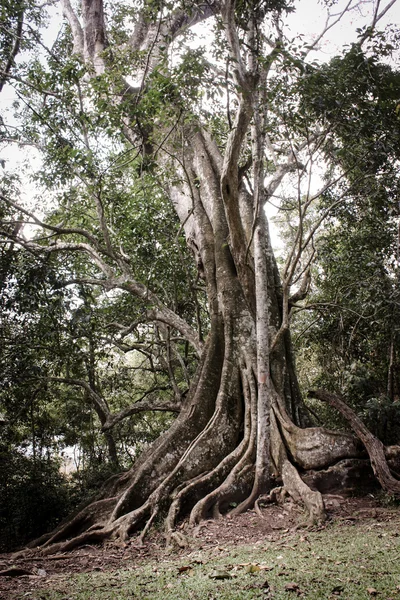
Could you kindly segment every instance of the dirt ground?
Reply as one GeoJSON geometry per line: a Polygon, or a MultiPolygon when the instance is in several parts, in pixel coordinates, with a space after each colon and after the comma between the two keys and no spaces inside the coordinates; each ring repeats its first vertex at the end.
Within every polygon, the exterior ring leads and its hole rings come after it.
{"type": "MultiPolygon", "coordinates": [[[[86,572],[100,571],[105,572],[123,568],[150,559],[184,555],[196,549],[205,549],[218,546],[253,545],[267,541],[279,543],[280,539],[286,537],[302,526],[303,515],[295,505],[287,503],[283,506],[269,505],[261,509],[262,518],[254,510],[232,518],[224,517],[217,521],[206,521],[195,531],[186,532],[184,523],[181,528],[187,536],[189,546],[167,552],[162,534],[155,533],[149,537],[143,546],[139,547],[134,537],[126,544],[107,543],[101,546],[88,545],[65,554],[60,554],[44,557],[18,557],[18,555],[0,554],[0,600],[9,600],[30,597],[35,589],[51,587],[51,581],[58,576],[86,572]]],[[[380,522],[390,520],[394,515],[399,513],[399,509],[384,507],[372,496],[360,498],[343,498],[339,496],[325,496],[324,500],[328,511],[328,519],[347,524],[375,520],[380,522]]]]}

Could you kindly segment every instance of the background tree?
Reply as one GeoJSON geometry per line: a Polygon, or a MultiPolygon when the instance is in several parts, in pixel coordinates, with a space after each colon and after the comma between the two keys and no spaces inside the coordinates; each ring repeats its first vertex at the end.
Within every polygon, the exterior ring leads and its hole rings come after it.
{"type": "Polygon", "coordinates": [[[356,44],[342,57],[335,58],[329,65],[311,74],[302,82],[305,102],[315,113],[317,117],[332,124],[333,131],[326,149],[333,169],[339,167],[347,172],[348,187],[339,185],[322,196],[319,204],[322,211],[337,198],[341,199],[326,221],[317,244],[318,257],[314,280],[314,292],[309,298],[310,315],[299,320],[299,329],[306,332],[298,337],[304,353],[313,354],[318,365],[317,376],[308,381],[308,387],[327,387],[344,395],[367,421],[372,430],[387,443],[395,443],[398,439],[397,425],[399,388],[397,369],[399,347],[398,326],[399,270],[399,209],[398,196],[399,122],[397,104],[399,73],[378,60],[392,49],[392,44],[378,36],[365,51],[356,44]]]}

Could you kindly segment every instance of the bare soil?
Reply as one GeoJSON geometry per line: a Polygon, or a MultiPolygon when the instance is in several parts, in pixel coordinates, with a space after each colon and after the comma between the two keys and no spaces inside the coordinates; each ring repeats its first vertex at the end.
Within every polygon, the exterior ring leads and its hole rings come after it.
{"type": "MultiPolygon", "coordinates": [[[[17,554],[0,554],[0,600],[7,600],[28,598],[35,589],[52,588],[52,583],[57,577],[86,572],[110,572],[142,562],[164,558],[180,557],[197,549],[205,549],[221,546],[225,547],[233,546],[262,544],[266,541],[279,543],[281,539],[289,536],[303,526],[303,513],[294,505],[288,502],[284,506],[270,505],[261,508],[261,516],[254,511],[249,511],[233,518],[227,516],[220,519],[203,522],[195,531],[186,531],[186,522],[181,525],[182,532],[187,536],[188,544],[186,548],[177,548],[172,551],[166,550],[163,536],[156,531],[145,542],[143,546],[139,546],[137,539],[133,538],[128,544],[107,543],[101,546],[87,545],[68,553],[42,557],[22,557],[17,554]]],[[[324,500],[328,511],[328,519],[345,524],[351,523],[355,525],[373,520],[379,522],[389,521],[395,516],[399,516],[399,508],[382,506],[377,499],[372,496],[357,498],[344,498],[340,496],[325,496],[324,500]]],[[[317,529],[323,529],[326,525],[321,525],[317,529]]]]}

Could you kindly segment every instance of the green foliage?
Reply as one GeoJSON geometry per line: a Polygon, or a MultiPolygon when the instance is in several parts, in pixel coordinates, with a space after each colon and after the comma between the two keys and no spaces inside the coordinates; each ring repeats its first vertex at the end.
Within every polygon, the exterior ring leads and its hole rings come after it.
{"type": "Polygon", "coordinates": [[[294,4],[293,0],[264,0],[260,1],[248,0],[239,0],[235,5],[236,18],[238,23],[246,30],[248,28],[248,24],[251,17],[257,14],[260,15],[264,15],[271,12],[280,14],[285,13],[289,13],[295,10],[294,4]]]}
{"type": "Polygon", "coordinates": [[[46,20],[46,11],[31,0],[4,0],[1,5],[0,10],[0,65],[1,69],[0,82],[0,91],[6,80],[6,76],[15,66],[15,59],[18,51],[31,50],[34,48],[40,36],[36,36],[36,41],[33,36],[25,36],[23,32],[26,23],[36,27],[44,24],[46,20]]]}
{"type": "MultiPolygon", "coordinates": [[[[320,210],[332,209],[317,242],[318,258],[314,272],[314,288],[310,304],[315,308],[312,314],[298,316],[299,345],[310,352],[316,352],[318,364],[313,381],[306,381],[308,386],[328,387],[342,393],[365,420],[374,432],[389,444],[398,440],[400,432],[396,424],[399,381],[396,375],[400,346],[398,305],[400,294],[398,262],[398,190],[400,185],[397,164],[400,154],[399,138],[400,128],[397,106],[400,89],[400,73],[380,62],[378,54],[366,54],[356,44],[342,57],[338,57],[305,77],[302,82],[304,112],[331,126],[331,132],[325,142],[324,151],[332,171],[342,169],[347,176],[322,196],[319,206],[320,210]]],[[[300,362],[305,359],[304,372],[307,364],[306,352],[301,351],[300,362]]]]}
{"type": "Polygon", "coordinates": [[[17,449],[10,450],[1,445],[0,450],[0,552],[13,550],[20,546],[52,529],[70,510],[69,492],[67,482],[59,472],[59,464],[56,460],[48,458],[34,458],[23,453],[17,449]]]}
{"type": "Polygon", "coordinates": [[[334,165],[339,164],[352,176],[354,171],[363,169],[365,178],[368,174],[377,175],[383,167],[392,173],[393,167],[390,163],[400,153],[399,138],[400,124],[397,107],[400,82],[400,73],[381,61],[381,54],[367,54],[355,43],[344,56],[335,58],[327,65],[313,70],[301,80],[301,91],[303,95],[303,103],[302,107],[306,114],[311,110],[319,118],[332,125],[332,134],[325,149],[334,165]],[[350,148],[357,151],[350,152],[350,148]]]}
{"type": "Polygon", "coordinates": [[[120,472],[112,463],[98,462],[93,462],[85,468],[71,473],[68,482],[69,503],[71,508],[75,508],[87,503],[92,500],[99,492],[106,481],[114,475],[120,472]]]}

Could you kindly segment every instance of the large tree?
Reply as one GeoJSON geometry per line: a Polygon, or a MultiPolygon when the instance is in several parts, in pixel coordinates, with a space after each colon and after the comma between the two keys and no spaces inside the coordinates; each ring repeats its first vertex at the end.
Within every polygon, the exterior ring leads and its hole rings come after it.
{"type": "MultiPolygon", "coordinates": [[[[43,155],[43,166],[38,178],[59,202],[48,217],[40,218],[3,190],[3,199],[21,220],[33,220],[35,235],[23,228],[4,228],[7,252],[16,244],[30,253],[75,257],[79,264],[73,276],[60,278],[60,286],[89,285],[119,297],[126,293],[137,300],[132,322],[109,324],[122,334],[142,332],[154,322],[167,350],[186,352],[179,365],[187,367],[187,343],[196,352],[198,365],[187,392],[178,384],[171,367],[170,376],[175,389],[174,404],[158,402],[153,408],[179,413],[169,429],[144,452],[129,471],[109,481],[98,499],[43,541],[48,552],[114,536],[125,538],[141,527],[143,535],[161,513],[165,518],[167,539],[180,541],[175,528],[178,517],[189,512],[192,525],[237,503],[234,512],[243,511],[272,489],[276,478],[295,501],[304,504],[312,521],[325,518],[321,492],[308,488],[298,470],[321,469],[340,459],[359,456],[359,446],[353,437],[312,426],[297,383],[289,326],[292,307],[303,300],[308,290],[315,231],[345,196],[336,197],[306,226],[308,212],[313,203],[335,183],[346,178],[346,171],[330,168],[318,191],[312,181],[315,164],[320,175],[324,148],[335,134],[335,125],[302,111],[298,81],[310,68],[306,61],[312,46],[301,47],[285,38],[281,21],[297,6],[288,0],[260,2],[142,2],[107,5],[101,0],[83,0],[76,8],[67,0],[60,0],[67,25],[49,50],[28,21],[31,43],[42,49],[35,60],[16,64],[17,49],[11,44],[4,73],[16,88],[24,125],[17,139],[35,145],[43,155]],[[286,188],[297,199],[298,224],[283,272],[280,276],[268,232],[265,204],[276,201],[286,188]],[[186,260],[183,248],[174,253],[187,284],[186,299],[166,258],[158,260],[164,246],[156,234],[165,221],[175,229],[178,247],[183,232],[197,271],[182,267],[186,260]],[[142,231],[134,221],[133,213],[150,205],[154,240],[143,254],[142,231]],[[204,48],[195,44],[195,33],[206,36],[204,48]]],[[[116,421],[98,390],[87,390],[104,417],[103,430],[111,430],[116,421]]],[[[360,45],[367,40],[392,3],[376,3],[370,27],[361,34],[360,45]]],[[[117,416],[117,420],[153,407],[146,398],[117,416]]],[[[20,19],[14,15],[16,40],[20,38],[20,19]]],[[[333,15],[326,29],[343,16],[333,15]]]]}

